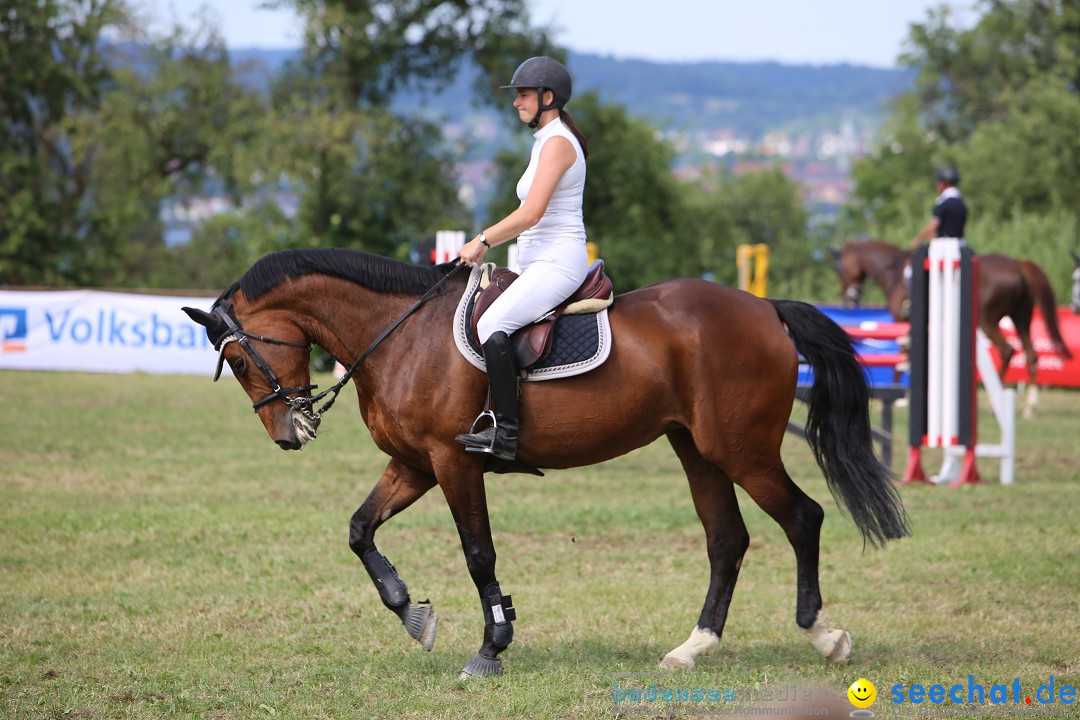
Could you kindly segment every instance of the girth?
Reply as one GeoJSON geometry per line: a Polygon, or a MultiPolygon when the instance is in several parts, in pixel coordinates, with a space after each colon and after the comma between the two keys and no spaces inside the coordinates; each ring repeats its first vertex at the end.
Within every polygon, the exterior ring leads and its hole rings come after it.
{"type": "MultiPolygon", "coordinates": [[[[551,349],[555,324],[559,317],[565,314],[583,314],[599,312],[613,303],[613,290],[611,280],[604,272],[604,261],[599,259],[593,262],[582,285],[565,301],[539,319],[513,333],[511,340],[520,368],[525,369],[545,358],[551,349]]],[[[478,337],[477,328],[478,320],[497,298],[518,278],[518,274],[504,267],[494,267],[486,284],[482,279],[479,292],[474,302],[470,318],[470,328],[474,337],[478,337]]]]}

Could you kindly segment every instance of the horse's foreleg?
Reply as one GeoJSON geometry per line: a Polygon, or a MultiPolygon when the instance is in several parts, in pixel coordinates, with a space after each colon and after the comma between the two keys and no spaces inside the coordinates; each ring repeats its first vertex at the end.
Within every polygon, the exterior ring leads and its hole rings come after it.
{"type": "Polygon", "coordinates": [[[776,465],[767,472],[745,476],[737,480],[759,506],[782,527],[794,551],[797,563],[797,602],[796,623],[818,652],[830,662],[842,665],[850,660],[852,648],[851,636],[845,631],[827,627],[820,591],[818,574],[820,529],[825,515],[821,506],[799,489],[790,478],[778,460],[776,465]]]}
{"type": "Polygon", "coordinates": [[[508,647],[514,637],[512,621],[517,618],[509,595],[503,595],[495,573],[496,555],[492,540],[482,471],[471,469],[459,469],[458,482],[442,482],[441,486],[457,526],[468,569],[480,597],[485,625],[483,641],[479,650],[462,670],[461,679],[477,676],[501,675],[503,670],[502,660],[497,656],[508,647]]]}
{"type": "Polygon", "coordinates": [[[429,652],[435,641],[438,617],[428,601],[412,603],[407,588],[388,559],[377,551],[373,538],[375,531],[389,518],[409,506],[436,484],[434,476],[414,470],[397,460],[392,460],[364,502],[351,519],[349,546],[362,562],[378,591],[383,603],[401,619],[411,637],[419,642],[429,652]]]}
{"type": "Polygon", "coordinates": [[[749,544],[749,537],[739,509],[731,480],[715,465],[700,455],[688,431],[681,430],[668,433],[668,438],[679,457],[688,478],[695,507],[706,533],[707,549],[710,565],[710,584],[698,622],[687,641],[667,654],[660,663],[662,668],[692,668],[699,656],[711,654],[719,646],[730,603],[744,554],[749,544]]]}

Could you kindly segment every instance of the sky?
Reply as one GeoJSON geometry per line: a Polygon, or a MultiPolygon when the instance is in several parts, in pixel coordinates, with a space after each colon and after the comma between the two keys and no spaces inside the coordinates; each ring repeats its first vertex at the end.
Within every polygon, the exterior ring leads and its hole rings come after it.
{"type": "MultiPolygon", "coordinates": [[[[911,23],[925,21],[929,9],[938,6],[943,0],[530,0],[529,7],[534,23],[555,27],[555,41],[573,51],[666,62],[714,60],[749,62],[774,61],[791,64],[822,64],[847,63],[884,68],[895,66],[911,23]]],[[[301,43],[301,24],[291,11],[261,9],[264,0],[230,0],[214,3],[210,10],[230,48],[294,48],[301,43]]],[[[171,18],[190,25],[198,9],[211,7],[205,0],[130,0],[146,17],[158,19],[149,26],[163,31],[171,18]]],[[[970,15],[974,0],[947,0],[954,9],[970,15]]]]}

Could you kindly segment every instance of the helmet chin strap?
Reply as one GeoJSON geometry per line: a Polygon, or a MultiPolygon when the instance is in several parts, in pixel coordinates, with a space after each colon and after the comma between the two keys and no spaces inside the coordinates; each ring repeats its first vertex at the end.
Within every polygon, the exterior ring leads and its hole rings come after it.
{"type": "Polygon", "coordinates": [[[536,115],[528,125],[529,129],[536,129],[540,121],[542,113],[548,110],[557,108],[558,106],[554,104],[554,92],[553,95],[553,104],[549,105],[543,105],[543,99],[544,93],[549,90],[547,88],[539,87],[537,88],[538,96],[538,109],[536,115]]]}

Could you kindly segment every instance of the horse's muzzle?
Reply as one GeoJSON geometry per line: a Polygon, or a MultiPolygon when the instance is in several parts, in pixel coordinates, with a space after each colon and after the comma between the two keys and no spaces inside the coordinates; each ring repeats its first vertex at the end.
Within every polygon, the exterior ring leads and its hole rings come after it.
{"type": "Polygon", "coordinates": [[[310,418],[298,411],[292,409],[287,416],[288,425],[282,427],[280,432],[273,440],[284,450],[300,450],[309,442],[315,439],[317,428],[320,423],[318,418],[310,418]]]}
{"type": "Polygon", "coordinates": [[[859,307],[861,301],[862,289],[859,287],[854,285],[850,285],[845,288],[843,294],[843,308],[850,309],[859,307]]]}

